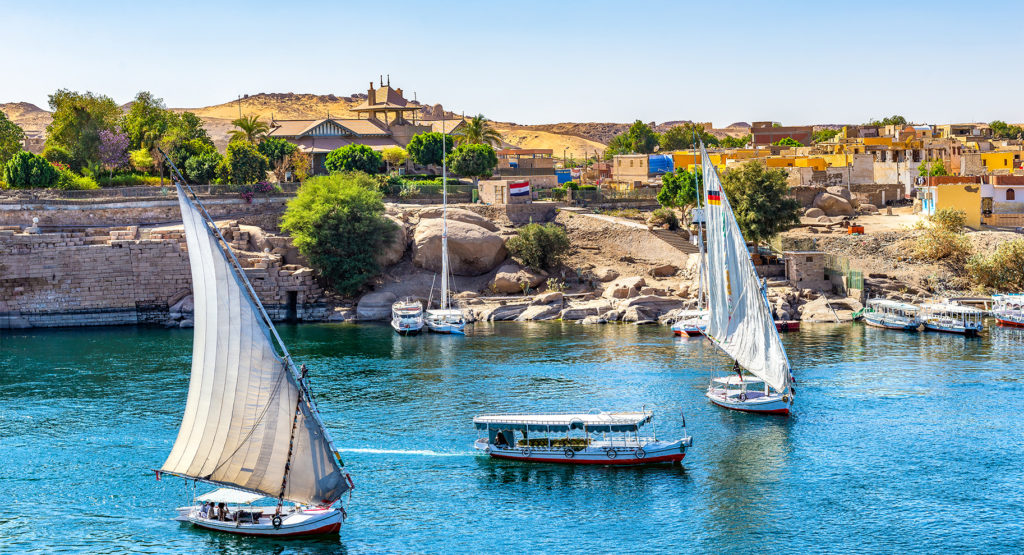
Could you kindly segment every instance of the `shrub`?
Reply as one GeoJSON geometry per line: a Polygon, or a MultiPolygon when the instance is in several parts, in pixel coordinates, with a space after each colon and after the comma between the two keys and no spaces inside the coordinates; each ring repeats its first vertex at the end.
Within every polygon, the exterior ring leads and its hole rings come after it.
{"type": "Polygon", "coordinates": [[[497,165],[497,159],[495,151],[489,144],[465,144],[459,146],[450,154],[446,158],[446,162],[451,171],[461,176],[474,178],[474,185],[478,184],[478,178],[491,176],[494,169],[497,165]]]}
{"type": "Polygon", "coordinates": [[[396,175],[379,175],[375,176],[378,190],[385,196],[395,196],[400,194],[403,189],[403,180],[396,175]]]}
{"type": "Polygon", "coordinates": [[[380,173],[383,165],[383,159],[381,154],[365,145],[351,144],[331,151],[326,157],[325,166],[328,171],[332,173],[340,172],[359,171],[371,174],[380,173]]]}
{"type": "Polygon", "coordinates": [[[669,230],[675,230],[679,228],[679,221],[674,209],[662,207],[653,211],[647,222],[651,227],[662,227],[667,225],[669,230]]]}
{"type": "Polygon", "coordinates": [[[937,226],[933,226],[923,231],[915,241],[912,251],[912,256],[918,259],[932,261],[944,260],[955,263],[963,263],[970,254],[971,248],[970,241],[962,233],[950,231],[937,226]]]}
{"type": "Polygon", "coordinates": [[[969,259],[966,265],[968,273],[976,284],[991,290],[1018,292],[1024,289],[1024,239],[1017,239],[1000,244],[992,255],[977,254],[969,259]]]}
{"type": "Polygon", "coordinates": [[[556,200],[564,200],[566,197],[566,193],[567,189],[563,187],[556,187],[551,189],[551,197],[556,200]]]}
{"type": "Polygon", "coordinates": [[[260,142],[258,146],[258,151],[266,157],[270,165],[276,165],[282,162],[285,158],[297,150],[297,146],[283,139],[275,137],[269,137],[260,142]]]}
{"type": "Polygon", "coordinates": [[[261,154],[252,143],[241,141],[237,141],[229,144],[227,148],[227,154],[224,159],[230,183],[238,185],[252,184],[264,180],[269,166],[267,158],[261,154]]]}
{"type": "Polygon", "coordinates": [[[151,171],[154,166],[154,160],[148,149],[140,149],[129,151],[129,158],[132,166],[136,171],[145,172],[151,171]]]}
{"type": "Polygon", "coordinates": [[[966,224],[966,211],[952,208],[944,208],[936,210],[935,214],[929,218],[934,225],[944,230],[956,233],[962,232],[966,224]]]}
{"type": "Polygon", "coordinates": [[[207,184],[213,182],[216,176],[217,167],[221,162],[223,157],[218,152],[214,151],[198,155],[187,159],[183,168],[185,177],[195,184],[207,184]]]}
{"type": "Polygon", "coordinates": [[[78,176],[69,170],[65,169],[59,172],[59,176],[56,183],[56,188],[63,190],[87,190],[100,189],[97,183],[92,177],[78,176]]]}
{"type": "Polygon", "coordinates": [[[62,147],[54,145],[49,145],[44,148],[42,155],[47,161],[69,165],[71,164],[72,158],[68,150],[62,147]]]}
{"type": "Polygon", "coordinates": [[[379,273],[380,267],[376,257],[383,247],[393,240],[396,229],[395,224],[383,216],[384,206],[376,181],[365,173],[353,172],[314,177],[303,182],[296,197],[289,202],[280,227],[293,236],[295,245],[333,289],[345,295],[355,294],[371,278],[379,273]]]}
{"type": "Polygon", "coordinates": [[[562,262],[570,247],[570,243],[565,230],[561,227],[553,223],[545,224],[535,224],[531,223],[520,229],[517,234],[508,240],[507,246],[511,254],[523,264],[536,270],[550,271],[562,262]]]}
{"type": "Polygon", "coordinates": [[[415,135],[406,147],[407,153],[410,159],[417,164],[425,166],[428,165],[441,165],[443,158],[453,150],[454,146],[454,140],[450,138],[445,138],[440,132],[429,132],[415,135]]]}
{"type": "Polygon", "coordinates": [[[577,190],[581,187],[580,186],[577,182],[573,181],[568,181],[561,186],[565,188],[572,190],[577,190]]]}
{"type": "Polygon", "coordinates": [[[59,178],[59,170],[44,158],[26,151],[21,151],[13,156],[4,167],[4,179],[10,188],[40,188],[56,185],[59,178]]]}
{"type": "Polygon", "coordinates": [[[580,185],[578,189],[578,190],[583,191],[593,191],[598,189],[595,185],[580,185]]]}
{"type": "Polygon", "coordinates": [[[159,176],[153,176],[145,174],[133,173],[128,173],[111,176],[113,177],[100,175],[95,177],[96,182],[102,187],[122,187],[145,186],[153,186],[160,185],[161,180],[159,176]]]}

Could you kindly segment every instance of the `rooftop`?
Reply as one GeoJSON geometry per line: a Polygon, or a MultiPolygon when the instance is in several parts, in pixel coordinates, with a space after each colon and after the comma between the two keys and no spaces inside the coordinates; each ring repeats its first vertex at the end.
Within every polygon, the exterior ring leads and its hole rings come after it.
{"type": "Polygon", "coordinates": [[[555,432],[562,432],[574,429],[599,432],[633,431],[651,421],[653,414],[649,412],[600,412],[596,413],[551,413],[529,414],[522,413],[481,415],[473,418],[476,429],[487,429],[493,427],[504,429],[555,432]]]}

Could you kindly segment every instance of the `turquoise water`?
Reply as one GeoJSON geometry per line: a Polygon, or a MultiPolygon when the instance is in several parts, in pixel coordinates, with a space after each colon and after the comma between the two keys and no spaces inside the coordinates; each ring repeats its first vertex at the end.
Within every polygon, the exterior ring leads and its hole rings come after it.
{"type": "Polygon", "coordinates": [[[798,377],[796,413],[792,418],[754,416],[715,409],[703,397],[711,369],[726,362],[703,340],[672,339],[664,327],[500,323],[477,326],[469,337],[424,336],[401,339],[385,326],[307,325],[280,328],[296,359],[308,365],[326,423],[333,432],[357,485],[340,538],[314,541],[273,541],[219,535],[172,522],[173,508],[188,500],[184,481],[172,478],[155,481],[151,469],[161,465],[174,439],[185,399],[192,331],[132,327],[14,332],[0,334],[0,484],[5,510],[0,513],[0,552],[306,553],[659,551],[664,552],[851,552],[1020,551],[1024,545],[1024,435],[1020,426],[1024,332],[994,328],[982,339],[876,330],[857,325],[812,327],[783,337],[798,377]],[[500,462],[474,455],[472,417],[481,412],[515,410],[634,409],[654,406],[659,437],[679,437],[681,409],[695,443],[682,467],[598,468],[500,462]]]}

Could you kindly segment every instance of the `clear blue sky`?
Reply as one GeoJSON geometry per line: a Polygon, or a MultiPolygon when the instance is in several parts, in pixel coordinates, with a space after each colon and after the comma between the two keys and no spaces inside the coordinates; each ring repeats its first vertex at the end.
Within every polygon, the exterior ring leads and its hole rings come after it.
{"type": "Polygon", "coordinates": [[[356,1],[146,2],[0,1],[3,35],[0,39],[0,102],[28,101],[45,108],[47,95],[60,87],[100,92],[126,103],[138,90],[151,90],[173,107],[196,107],[224,102],[246,93],[289,92],[345,95],[365,90],[369,81],[389,72],[393,85],[452,110],[520,123],[694,119],[724,125],[735,121],[776,120],[787,124],[853,122],[898,113],[918,122],[1024,120],[1022,97],[1024,38],[1020,5],[1001,1],[969,2],[720,2],[454,2],[356,1]]]}

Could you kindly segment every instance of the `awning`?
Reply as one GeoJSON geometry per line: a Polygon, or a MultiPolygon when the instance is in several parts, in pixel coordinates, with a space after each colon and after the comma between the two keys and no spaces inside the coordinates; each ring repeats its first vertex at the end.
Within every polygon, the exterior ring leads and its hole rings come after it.
{"type": "Polygon", "coordinates": [[[202,502],[206,502],[234,504],[250,504],[266,496],[227,488],[220,488],[197,497],[196,500],[202,502]]]}
{"type": "Polygon", "coordinates": [[[484,415],[474,418],[474,424],[477,429],[494,429],[545,432],[567,432],[571,430],[584,430],[588,432],[620,432],[635,431],[652,420],[653,414],[648,412],[630,412],[610,413],[595,413],[511,414],[484,415]]]}

